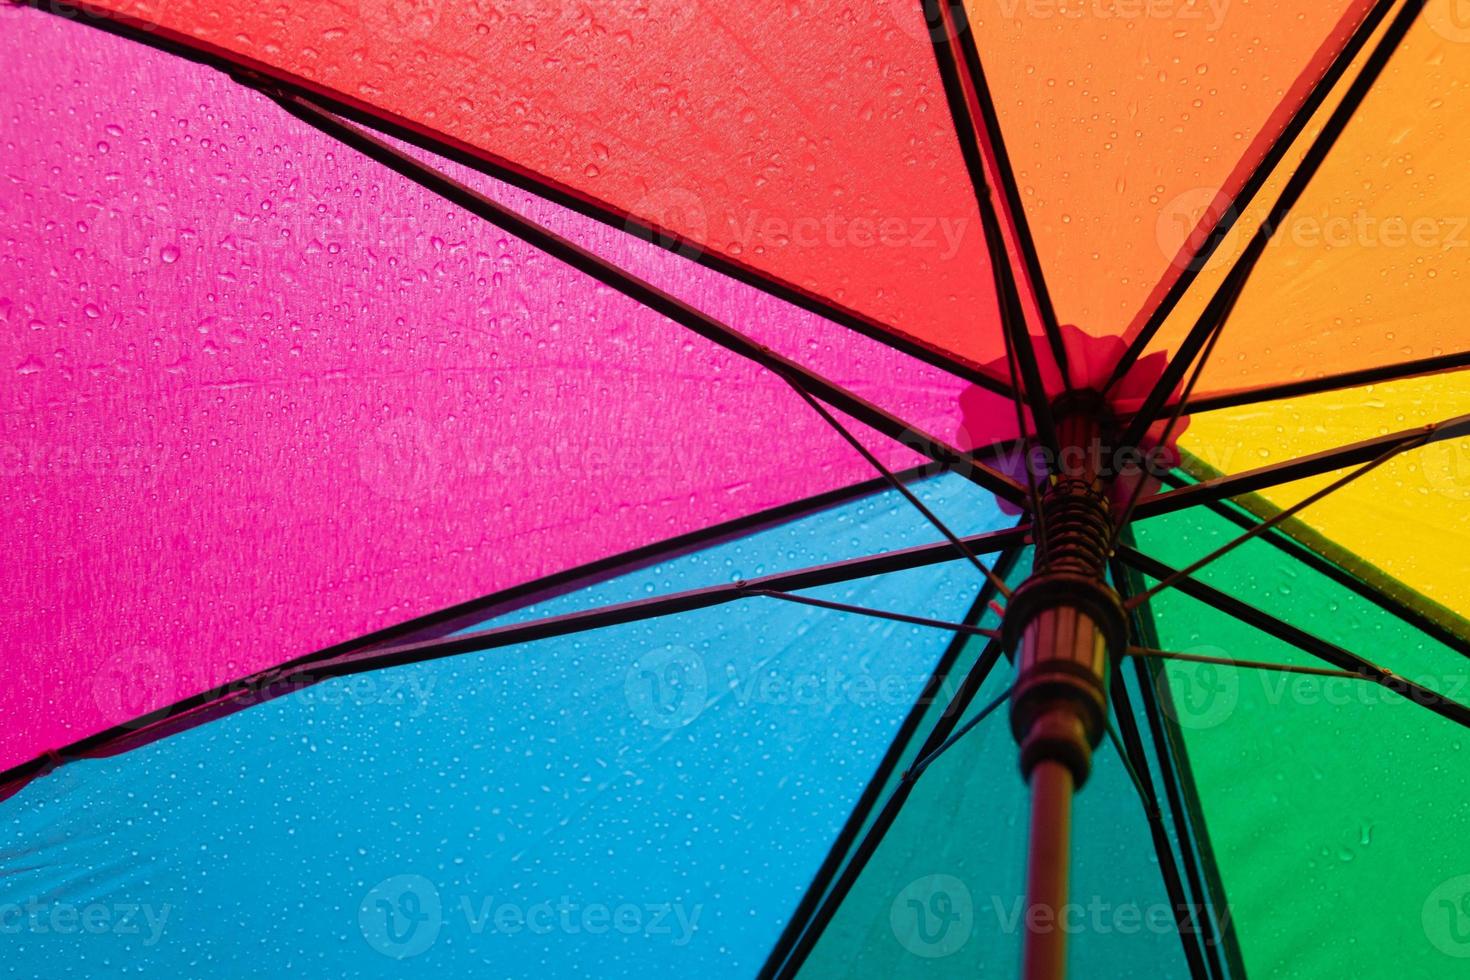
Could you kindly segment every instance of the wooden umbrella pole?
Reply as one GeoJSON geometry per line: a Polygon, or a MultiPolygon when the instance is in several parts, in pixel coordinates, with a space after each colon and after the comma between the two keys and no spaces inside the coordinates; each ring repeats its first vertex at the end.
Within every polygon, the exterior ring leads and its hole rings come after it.
{"type": "Polygon", "coordinates": [[[1123,652],[1127,638],[1126,616],[1118,596],[1104,578],[1112,527],[1110,459],[1118,458],[1105,444],[1114,432],[1097,403],[1075,402],[1056,406],[1057,430],[1062,451],[1042,501],[1038,523],[1045,523],[1032,576],[1016,590],[1006,608],[1002,637],[1016,660],[1017,678],[1011,702],[1011,728],[1020,750],[1022,772],[1032,788],[1022,975],[1027,980],[1061,980],[1065,975],[1066,937],[1072,798],[1090,773],[1092,753],[1106,731],[1108,661],[1123,652]]]}

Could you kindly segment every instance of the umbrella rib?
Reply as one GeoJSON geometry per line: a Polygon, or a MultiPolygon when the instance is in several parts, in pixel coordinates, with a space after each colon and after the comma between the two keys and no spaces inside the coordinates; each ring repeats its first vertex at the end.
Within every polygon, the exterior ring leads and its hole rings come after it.
{"type": "MultiPolygon", "coordinates": [[[[503,647],[704,609],[747,598],[753,591],[787,592],[816,588],[955,560],[949,542],[941,542],[738,581],[604,606],[536,620],[369,651],[311,665],[316,671],[339,667],[351,673],[503,647]]],[[[964,539],[971,549],[988,553],[1022,542],[1026,536],[1026,524],[976,535],[964,539]]]]}
{"type": "MultiPolygon", "coordinates": [[[[1172,412],[1159,439],[1159,445],[1166,447],[1181,416],[1183,408],[1215,349],[1217,341],[1223,332],[1224,319],[1220,318],[1216,323],[1183,391],[1181,399],[1172,412]]],[[[1114,522],[1109,541],[1109,551],[1115,545],[1122,530],[1128,525],[1147,485],[1150,474],[1146,467],[1140,467],[1137,481],[1119,518],[1114,522]]],[[[1145,432],[1136,434],[1135,441],[1124,441],[1123,445],[1140,446],[1145,432]]]]}
{"type": "MultiPolygon", "coordinates": [[[[1289,624],[1249,604],[1220,591],[1192,577],[1184,577],[1175,584],[1175,589],[1332,665],[1363,677],[1460,725],[1470,727],[1470,708],[1384,668],[1323,639],[1289,624]]],[[[1177,574],[1170,566],[1125,544],[1117,553],[1125,563],[1148,576],[1163,580],[1177,574]]]]}
{"type": "MultiPolygon", "coordinates": [[[[1153,310],[1116,365],[1103,390],[1111,390],[1139,358],[1252,200],[1258,193],[1365,46],[1397,0],[1378,0],[1305,98],[1229,206],[1221,212],[1207,238],[1153,310]]],[[[1316,169],[1309,162],[1313,153],[1324,156],[1398,44],[1422,4],[1422,0],[1410,0],[1392,27],[1380,42],[1303,159],[1301,168],[1316,169]]],[[[1267,217],[1267,227],[1278,222],[1290,205],[1282,208],[1280,199],[1267,217]]],[[[1284,201],[1290,190],[1290,183],[1281,197],[1284,201]]]]}
{"type": "MultiPolygon", "coordinates": [[[[951,45],[954,30],[953,11],[946,0],[938,0],[937,11],[941,23],[928,25],[931,41],[955,130],[975,196],[985,238],[1008,358],[1015,357],[1011,385],[1019,410],[1022,399],[1029,404],[1036,433],[1041,442],[1055,453],[1058,447],[1051,409],[1040,374],[1035,348],[1026,329],[1017,287],[986,172],[986,166],[972,107],[977,96],[951,45]],[[1015,378],[1019,366],[1020,379],[1015,378]]],[[[1022,423],[1019,434],[1026,433],[1022,423]]]]}
{"type": "Polygon", "coordinates": [[[222,72],[244,87],[267,95],[280,90],[327,107],[330,111],[614,228],[828,320],[932,366],[1008,398],[1011,393],[1004,381],[977,363],[764,270],[759,269],[561,182],[429,127],[272,66],[239,55],[195,37],[113,11],[97,8],[81,0],[60,4],[39,0],[14,0],[42,12],[63,16],[80,9],[89,14],[79,23],[222,72]]]}
{"type": "Polygon", "coordinates": [[[1068,358],[1054,306],[1041,264],[1037,248],[1019,192],[1019,187],[1005,143],[993,96],[989,87],[964,4],[955,0],[938,0],[946,8],[939,13],[953,25],[953,33],[948,36],[960,52],[962,65],[974,94],[973,107],[978,112],[982,154],[989,163],[994,183],[1001,192],[1005,214],[1043,330],[1067,391],[1073,388],[1068,358]]]}
{"type": "MultiPolygon", "coordinates": [[[[772,975],[786,959],[867,823],[867,819],[879,802],[884,788],[897,768],[932,705],[948,680],[957,660],[970,641],[967,636],[955,635],[927,680],[924,690],[912,706],[829,851],[768,957],[759,975],[764,980],[772,975]]],[[[987,582],[980,590],[964,619],[965,625],[978,625],[997,593],[987,582]]],[[[997,572],[1008,575],[1020,552],[1017,547],[1001,550],[996,560],[997,572]]]]}
{"type": "MultiPolygon", "coordinates": [[[[769,960],[763,976],[790,978],[796,975],[897,817],[915,784],[901,779],[889,795],[829,891],[825,895],[795,942],[788,956],[779,964],[769,960]]],[[[916,755],[921,758],[930,753],[949,736],[962,714],[977,695],[1003,652],[1001,641],[990,640],[916,755]]]]}
{"type": "Polygon", "coordinates": [[[1333,668],[1302,666],[1260,661],[1244,660],[1184,653],[1131,645],[1124,651],[1127,656],[1140,658],[1214,665],[1271,672],[1343,678],[1365,681],[1371,680],[1359,673],[1333,668]]]}
{"type": "Polygon", "coordinates": [[[1339,490],[1382,465],[1403,452],[1423,445],[1431,440],[1432,432],[1416,439],[1390,447],[1373,459],[1292,505],[1280,511],[1200,558],[1173,575],[1127,600],[1133,607],[1156,594],[1169,588],[1237,548],[1290,518],[1312,504],[1339,490]]]}
{"type": "MultiPolygon", "coordinates": [[[[1142,711],[1156,751],[1159,777],[1180,845],[1179,856],[1197,908],[1221,911],[1204,919],[1211,942],[1211,962],[1215,962],[1214,950],[1222,943],[1231,969],[1217,971],[1223,976],[1244,976],[1244,970],[1237,937],[1229,916],[1229,905],[1193,779],[1185,744],[1178,737],[1178,728],[1160,711],[1160,700],[1170,697],[1166,678],[1154,676],[1145,661],[1133,661],[1142,711]]],[[[1138,587],[1142,577],[1115,558],[1109,562],[1120,595],[1125,597],[1138,587]]],[[[1157,642],[1153,619],[1139,610],[1130,612],[1131,632],[1150,642],[1157,642]]],[[[1129,721],[1136,719],[1126,683],[1118,684],[1116,701],[1125,707],[1129,721]]],[[[1131,533],[1124,539],[1132,545],[1131,533]]]]}
{"type": "MultiPolygon", "coordinates": [[[[1122,746],[1110,723],[1108,731],[1138,790],[1166,889],[1172,905],[1181,942],[1193,977],[1209,977],[1205,964],[1205,950],[1210,948],[1216,973],[1221,973],[1213,950],[1217,944],[1201,938],[1197,929],[1187,928],[1192,924],[1187,914],[1192,902],[1185,892],[1180,866],[1173,849],[1149,770],[1146,753],[1121,672],[1115,669],[1110,680],[1111,699],[1122,733],[1122,746]]],[[[1183,871],[1189,881],[1194,907],[1205,905],[1198,869],[1191,861],[1183,871]]],[[[1180,856],[1186,854],[1185,835],[1182,831],[1178,835],[1181,841],[1180,856]]],[[[1204,919],[1213,934],[1213,919],[1206,915],[1204,919]]],[[[1173,815],[1178,828],[1178,812],[1173,815]]]]}
{"type": "MultiPolygon", "coordinates": [[[[1325,376],[1319,378],[1273,385],[1188,399],[1181,414],[1192,414],[1251,405],[1272,401],[1442,373],[1470,367],[1470,350],[1325,376]]],[[[1165,411],[1176,406],[1166,403],[1165,411]]]]}
{"type": "Polygon", "coordinates": [[[1164,406],[1187,370],[1194,364],[1194,371],[1188,386],[1174,410],[1173,417],[1176,421],[1184,404],[1208,361],[1242,292],[1248,278],[1269,240],[1269,235],[1258,235],[1248,246],[1239,264],[1234,267],[1219,291],[1210,300],[1197,322],[1174,355],[1130,422],[1123,437],[1123,445],[1136,446],[1141,444],[1149,428],[1157,421],[1164,406]]]}
{"type": "Polygon", "coordinates": [[[916,781],[928,767],[957,742],[981,723],[1010,699],[1014,689],[1013,684],[978,711],[973,717],[960,726],[946,739],[930,752],[919,759],[901,776],[901,781],[910,784],[916,781]]]}
{"type": "Polygon", "coordinates": [[[1105,721],[1105,731],[1110,743],[1124,766],[1127,774],[1134,787],[1145,810],[1146,818],[1151,821],[1157,816],[1156,805],[1150,799],[1151,794],[1147,790],[1133,759],[1125,748],[1112,719],[1108,717],[1105,721]]]}
{"type": "Polygon", "coordinates": [[[1136,514],[1138,520],[1169,514],[1185,508],[1214,502],[1374,460],[1381,454],[1390,454],[1422,444],[1470,435],[1470,413],[1436,423],[1405,430],[1250,470],[1203,481],[1147,498],[1138,505],[1136,514]]]}
{"type": "Polygon", "coordinates": [[[639,303],[723,347],[787,379],[799,379],[803,388],[889,437],[943,465],[956,469],[980,486],[1016,504],[1025,499],[1025,490],[1014,480],[784,356],[606,260],[389,145],[355,124],[334,116],[311,101],[279,90],[265,93],[288,112],[399,174],[639,303]]]}
{"type": "Polygon", "coordinates": [[[810,606],[896,622],[939,629],[969,636],[979,636],[987,638],[999,637],[999,631],[966,624],[901,613],[865,606],[845,603],[770,589],[746,589],[746,594],[753,597],[767,597],[810,606]]]}
{"type": "MultiPolygon", "coordinates": [[[[1382,586],[1360,578],[1308,544],[1283,527],[1277,526],[1262,537],[1264,541],[1381,609],[1466,657],[1470,657],[1470,640],[1392,595],[1382,586]]],[[[1236,505],[1213,501],[1204,505],[1212,512],[1246,531],[1255,525],[1260,519],[1236,505]]]]}
{"type": "Polygon", "coordinates": [[[1006,598],[1010,599],[1011,591],[1004,581],[989,567],[982,563],[955,533],[903,483],[845,426],[818,400],[793,379],[786,377],[788,384],[826,423],[838,433],[934,527],[1006,598]]]}
{"type": "MultiPolygon", "coordinates": [[[[267,700],[330,678],[482,651],[702,609],[741,600],[749,590],[789,591],[813,588],[954,561],[952,546],[947,541],[929,544],[768,575],[756,579],[690,590],[468,633],[352,649],[329,656],[324,653],[308,655],[201,692],[0,772],[0,791],[56,765],[132,740],[146,740],[150,730],[196,711],[246,699],[267,700]]],[[[1030,526],[1022,525],[967,537],[964,542],[978,554],[1018,547],[1025,542],[1030,526]]]]}

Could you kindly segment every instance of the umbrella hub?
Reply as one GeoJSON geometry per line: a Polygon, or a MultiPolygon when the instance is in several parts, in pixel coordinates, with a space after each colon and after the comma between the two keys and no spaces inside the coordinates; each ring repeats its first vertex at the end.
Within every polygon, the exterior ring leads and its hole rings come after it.
{"type": "Polygon", "coordinates": [[[1017,677],[1010,708],[1011,728],[1021,750],[1021,768],[1029,780],[1036,766],[1045,759],[1059,762],[1070,771],[1075,785],[1080,787],[1090,773],[1092,752],[1106,730],[1108,663],[1127,643],[1126,616],[1116,592],[1105,579],[1113,529],[1111,499],[1113,475],[1107,461],[1114,428],[1099,402],[1074,397],[1055,406],[1060,465],[1042,495],[1036,558],[1032,574],[1015,592],[1006,608],[1002,638],[1016,660],[1017,677]]]}

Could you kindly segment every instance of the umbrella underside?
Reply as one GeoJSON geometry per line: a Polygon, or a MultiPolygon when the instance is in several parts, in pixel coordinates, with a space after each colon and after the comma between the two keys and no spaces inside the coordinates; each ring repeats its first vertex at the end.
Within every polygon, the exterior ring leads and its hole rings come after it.
{"type": "Polygon", "coordinates": [[[286,10],[241,2],[106,0],[72,9],[0,7],[0,57],[11,70],[0,116],[0,341],[15,370],[0,420],[9,682],[0,692],[13,732],[0,746],[1,920],[12,974],[388,972],[680,975],[1018,975],[1026,913],[1027,791],[1004,719],[1017,670],[998,635],[1009,602],[1049,557],[1018,435],[1064,459],[1050,426],[1089,389],[1110,444],[1165,452],[1154,482],[1118,482],[1104,514],[1124,514],[1103,581],[1126,603],[1129,637],[1106,671],[1109,727],[1076,802],[1067,962],[1071,976],[1449,976],[1470,952],[1470,803],[1459,762],[1469,712],[1470,386],[1467,382],[1470,36],[1444,2],[1150,6],[1147,18],[968,0],[925,14],[907,3],[717,7],[688,4],[328,4],[286,10]]]}

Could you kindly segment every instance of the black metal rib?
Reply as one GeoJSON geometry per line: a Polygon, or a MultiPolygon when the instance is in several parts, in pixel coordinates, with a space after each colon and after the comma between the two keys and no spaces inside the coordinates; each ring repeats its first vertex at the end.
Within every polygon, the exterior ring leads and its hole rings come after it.
{"type": "Polygon", "coordinates": [[[985,629],[962,622],[953,622],[835,601],[789,592],[754,588],[746,590],[749,596],[774,598],[782,601],[890,621],[938,629],[968,636],[981,636],[992,639],[1000,634],[998,630],[985,629]]]}
{"type": "MultiPolygon", "coordinates": [[[[358,647],[329,657],[314,653],[173,703],[0,773],[0,796],[11,783],[23,781],[62,762],[86,756],[120,744],[148,740],[148,730],[204,709],[222,709],[232,702],[258,703],[330,678],[502,647],[701,609],[742,599],[751,590],[796,591],[956,560],[949,542],[941,542],[736,582],[475,632],[382,646],[358,647]]],[[[1022,544],[1030,528],[1024,524],[1012,528],[968,537],[965,542],[977,553],[989,553],[1022,544]]]]}
{"type": "MultiPolygon", "coordinates": [[[[1208,895],[1212,935],[1218,937],[1230,969],[1222,975],[1244,978],[1246,974],[1221,875],[1215,857],[1184,743],[1178,736],[1177,727],[1160,709],[1158,696],[1169,697],[1166,683],[1152,670],[1156,665],[1134,660],[1135,677],[1159,764],[1159,773],[1180,845],[1180,855],[1195,896],[1208,895]]],[[[1151,612],[1146,606],[1130,611],[1131,633],[1146,643],[1156,646],[1159,642],[1151,612]]],[[[1125,599],[1143,584],[1136,572],[1115,561],[1112,565],[1115,585],[1125,599]]]]}
{"type": "MultiPolygon", "coordinates": [[[[1456,353],[1385,365],[1311,379],[1198,397],[1189,398],[1183,408],[1182,415],[1253,405],[1266,402],[1447,372],[1470,367],[1470,351],[1456,353]]],[[[1162,410],[1172,410],[1175,406],[1171,403],[1165,405],[1162,410]]]]}
{"type": "MultiPolygon", "coordinates": [[[[1225,666],[1232,668],[1315,676],[1320,676],[1368,681],[1362,675],[1334,668],[1314,667],[1249,660],[1237,660],[1226,657],[1217,657],[1162,650],[1151,647],[1129,645],[1126,650],[1126,656],[1145,659],[1225,666]]],[[[1138,593],[1133,598],[1146,602],[1148,597],[1145,593],[1138,593]]]]}
{"type": "MultiPolygon", "coordinates": [[[[1187,400],[1239,299],[1249,275],[1269,241],[1269,235],[1259,235],[1250,242],[1241,259],[1209,302],[1193,328],[1169,361],[1161,375],[1127,426],[1122,444],[1126,446],[1141,446],[1148,430],[1161,416],[1163,408],[1198,355],[1199,360],[1188,386],[1180,397],[1187,400]]],[[[1177,419],[1179,412],[1177,407],[1172,417],[1177,419]]]]}
{"type": "MultiPolygon", "coordinates": [[[[1363,580],[1293,537],[1286,528],[1272,527],[1260,539],[1388,613],[1465,657],[1470,658],[1470,637],[1461,636],[1379,588],[1363,580]]],[[[1235,505],[1223,502],[1212,502],[1206,505],[1211,512],[1248,531],[1260,523],[1259,519],[1235,505]]]]}
{"type": "MultiPolygon", "coordinates": [[[[1237,221],[1356,58],[1397,0],[1378,0],[1352,34],[1319,81],[1312,89],[1242,186],[1240,191],[1218,219],[1215,226],[1190,263],[1173,282],[1123,355],[1105,386],[1109,389],[1122,378],[1142,354],[1237,221]]],[[[1329,136],[1330,122],[1317,139],[1335,139],[1335,133],[1329,136]]],[[[1353,98],[1351,90],[1346,98],[1353,98]]]]}
{"type": "Polygon", "coordinates": [[[930,0],[924,4],[931,42],[962,155],[972,184],[985,237],[1008,357],[1014,358],[1021,377],[1012,381],[1018,405],[1024,396],[1039,441],[1056,453],[1058,446],[1048,398],[1025,319],[1009,255],[986,174],[986,167],[977,127],[979,122],[972,113],[972,98],[976,98],[971,79],[965,73],[953,47],[954,33],[953,10],[947,0],[930,0]]]}
{"type": "MultiPolygon", "coordinates": [[[[1460,725],[1470,727],[1470,709],[1436,692],[1281,620],[1193,578],[1186,577],[1176,582],[1175,589],[1334,666],[1369,680],[1460,725]]],[[[1119,548],[1118,555],[1127,564],[1149,576],[1161,580],[1175,574],[1177,570],[1126,545],[1119,548]]]]}
{"type": "Polygon", "coordinates": [[[904,780],[910,782],[917,780],[927,768],[967,734],[977,727],[1009,700],[1014,691],[1014,684],[983,707],[967,721],[954,730],[952,734],[930,752],[918,758],[903,775],[904,780]]]}
{"type": "Polygon", "coordinates": [[[1470,435],[1470,414],[1397,432],[1247,471],[1203,481],[1150,497],[1140,502],[1135,512],[1137,521],[1168,514],[1188,507],[1211,503],[1293,481],[1371,462],[1385,453],[1409,447],[1420,442],[1427,443],[1470,435]]]}
{"type": "Polygon", "coordinates": [[[1026,492],[1017,482],[815,373],[589,251],[407,155],[359,127],[334,116],[303,98],[279,92],[266,93],[288,112],[397,173],[517,237],[622,294],[706,338],[790,380],[797,380],[806,391],[910,448],[960,473],[993,493],[1017,503],[1026,500],[1026,492]]]}
{"type": "Polygon", "coordinates": [[[955,28],[953,43],[958,47],[974,90],[983,136],[995,174],[995,182],[1003,197],[1007,216],[1039,316],[1053,356],[1068,391],[1072,386],[1068,358],[1058,320],[1003,136],[1003,132],[963,2],[947,0],[950,18],[955,28]]]}
{"type": "MultiPolygon", "coordinates": [[[[1121,665],[1116,665],[1110,680],[1111,695],[1119,725],[1125,758],[1135,775],[1164,884],[1175,914],[1176,927],[1193,977],[1208,977],[1213,974],[1206,967],[1205,944],[1198,929],[1192,927],[1188,912],[1191,901],[1185,893],[1178,860],[1163,820],[1147,757],[1121,671],[1121,665]]],[[[1188,871],[1194,908],[1200,908],[1203,898],[1203,890],[1198,881],[1198,870],[1191,861],[1188,871]]],[[[1214,976],[1223,976],[1214,943],[1209,943],[1214,976]]],[[[1206,914],[1204,921],[1212,923],[1212,918],[1206,914]]],[[[1184,842],[1187,836],[1181,832],[1179,838],[1184,842]]],[[[1175,814],[1176,829],[1181,827],[1175,814]]],[[[1188,849],[1181,845],[1181,855],[1188,849]]]]}
{"type": "MultiPolygon", "coordinates": [[[[948,646],[925,685],[919,698],[911,708],[798,905],[769,955],[759,975],[763,980],[772,976],[789,955],[793,946],[807,926],[820,900],[824,896],[881,797],[883,790],[896,770],[930,707],[942,692],[961,653],[971,640],[966,636],[957,635],[948,646]]],[[[997,592],[987,581],[963,620],[966,625],[978,627],[997,592]]],[[[996,572],[1003,577],[1009,574],[1021,552],[1016,547],[1001,551],[994,564],[996,572]]]]}
{"type": "Polygon", "coordinates": [[[962,540],[887,467],[845,426],[829,412],[821,402],[802,388],[796,380],[787,378],[787,382],[800,397],[833,429],[915,509],[937,530],[1006,598],[1010,599],[1010,590],[1004,581],[967,549],[962,540]]]}
{"type": "Polygon", "coordinates": [[[1010,387],[987,368],[777,276],[747,264],[520,165],[371,104],[204,41],[80,0],[13,0],[36,9],[75,20],[81,12],[85,25],[222,72],[249,89],[282,91],[327,107],[331,112],[533,194],[609,226],[630,233],[661,248],[777,298],[1000,395],[1011,397],[1010,387]]]}
{"type": "MultiPolygon", "coordinates": [[[[1222,331],[1223,317],[1210,334],[1181,395],[1181,402],[1170,412],[1167,423],[1156,440],[1160,446],[1171,446],[1170,440],[1181,417],[1184,403],[1190,397],[1213,353],[1222,331]]],[[[1148,471],[1140,472],[1124,507],[1115,521],[1108,540],[1110,548],[1129,524],[1145,489],[1150,482],[1148,471]]],[[[1135,425],[1129,424],[1129,435],[1124,436],[1123,446],[1140,446],[1148,428],[1134,433],[1135,425]],[[1128,441],[1131,437],[1136,441],[1128,441]]]]}
{"type": "MultiPolygon", "coordinates": [[[[791,978],[796,975],[902,809],[915,783],[901,778],[843,868],[840,875],[812,915],[809,923],[796,939],[788,956],[778,963],[773,955],[762,971],[761,977],[791,978]]],[[[921,758],[931,753],[947,739],[1001,657],[1003,651],[1000,641],[992,640],[987,644],[942,717],[926,738],[916,757],[921,758]]]]}
{"type": "Polygon", "coordinates": [[[1192,562],[1174,575],[1161,581],[1136,595],[1128,602],[1135,604],[1145,601],[1151,596],[1167,590],[1183,578],[1188,577],[1227,554],[1284,522],[1318,501],[1338,491],[1376,469],[1407,450],[1417,448],[1432,439],[1433,425],[1430,433],[1420,439],[1390,447],[1371,460],[1301,499],[1192,562]]]}

